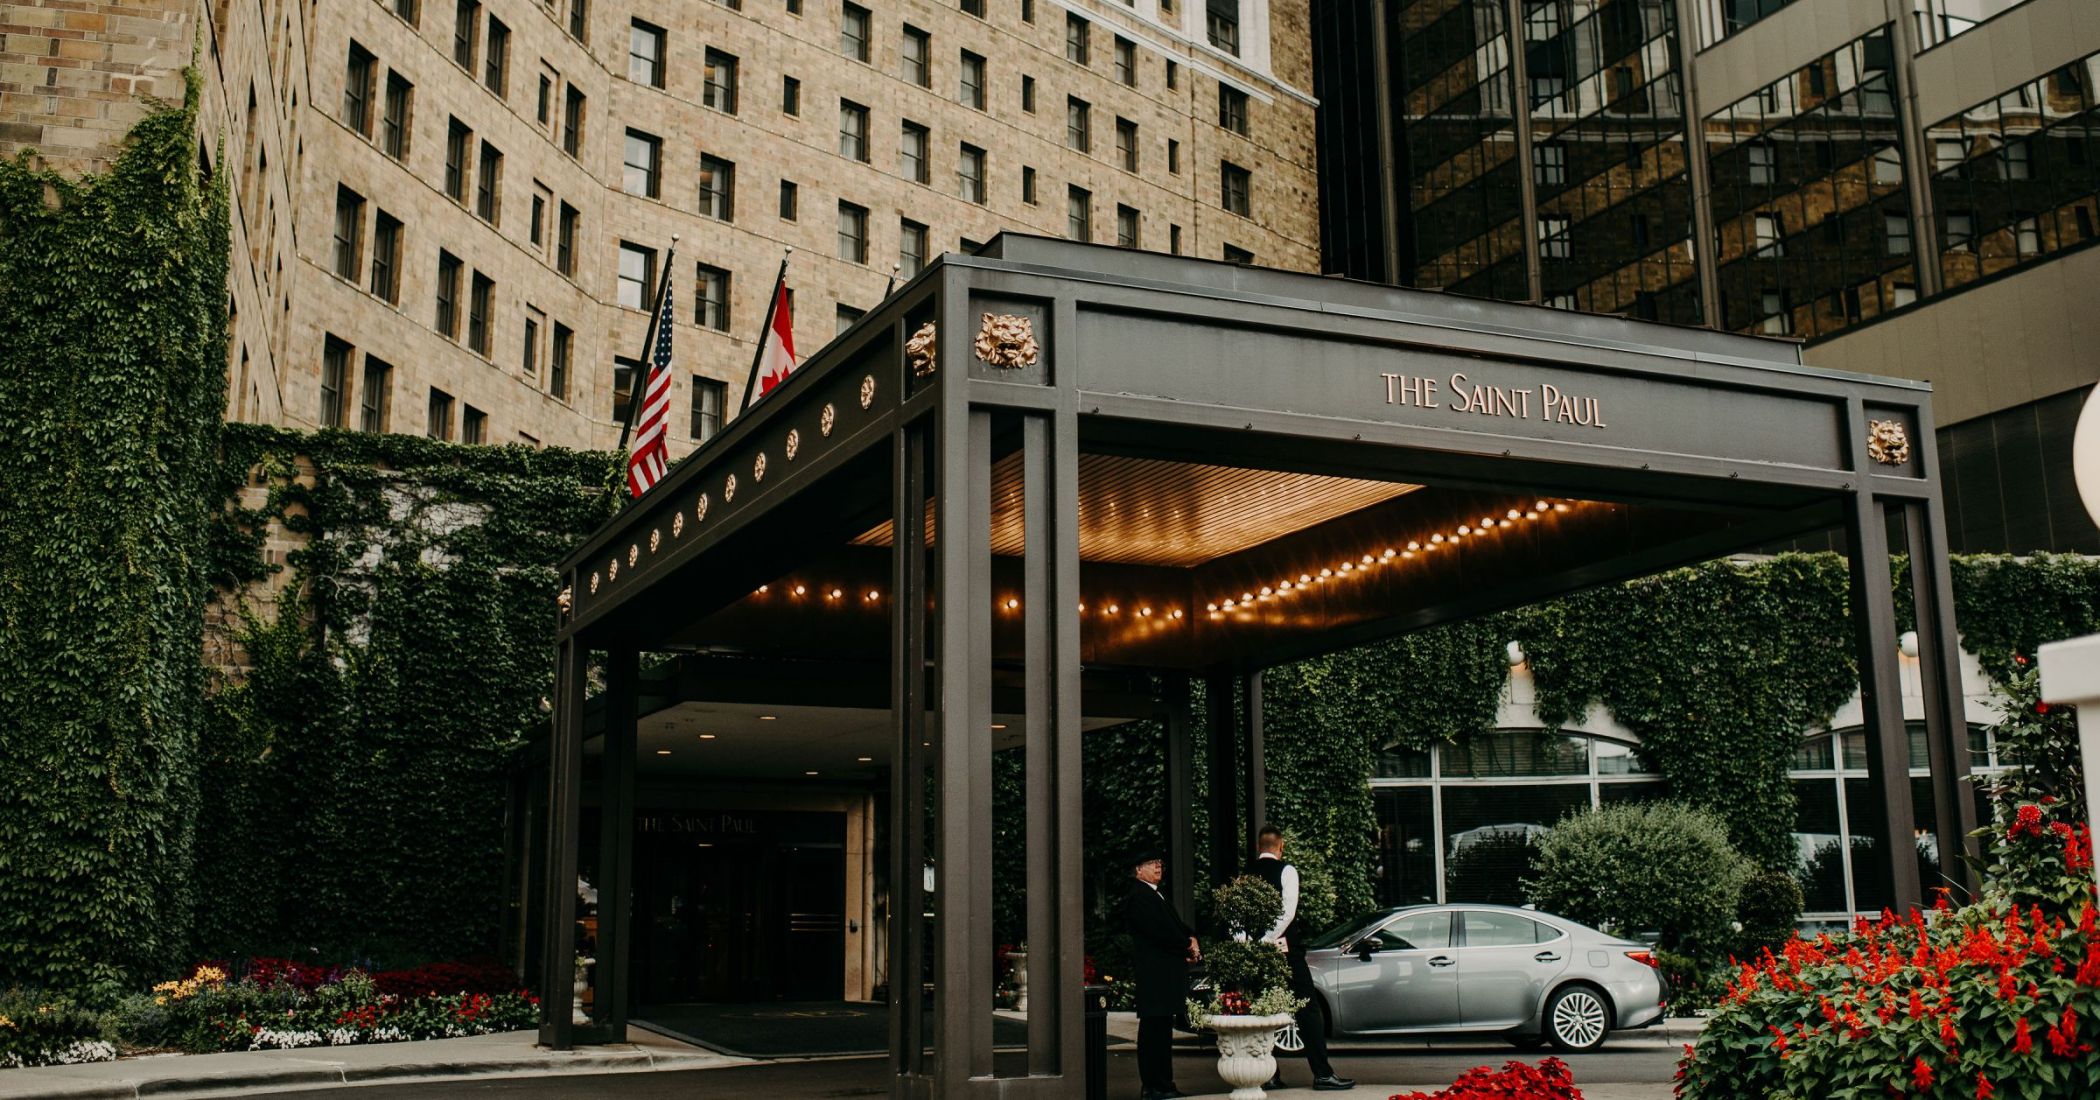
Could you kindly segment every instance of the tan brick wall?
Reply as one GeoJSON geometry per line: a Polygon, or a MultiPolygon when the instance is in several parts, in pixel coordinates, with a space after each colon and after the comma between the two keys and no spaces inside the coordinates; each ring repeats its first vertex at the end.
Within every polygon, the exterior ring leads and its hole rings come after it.
{"type": "Polygon", "coordinates": [[[1155,0],[1133,7],[1093,0],[1033,0],[1033,22],[1022,20],[1022,0],[985,0],[986,19],[932,0],[873,5],[870,64],[849,60],[840,50],[840,0],[804,0],[798,15],[782,0],[592,3],[586,45],[567,34],[570,0],[482,0],[475,72],[453,62],[456,0],[421,0],[413,21],[398,15],[395,0],[220,0],[207,30],[212,129],[224,126],[227,159],[236,163],[234,416],[311,427],[320,420],[322,347],[330,334],[356,348],[344,397],[346,427],[360,424],[366,356],[391,365],[384,428],[422,433],[431,389],[445,392],[488,415],[488,441],[611,447],[619,431],[611,418],[613,357],[639,357],[647,316],[615,305],[619,242],[665,249],[677,233],[677,366],[671,430],[674,453],[688,449],[691,377],[724,380],[734,412],[781,252],[792,246],[796,345],[806,357],[833,336],[837,306],[874,307],[898,256],[902,218],[928,225],[930,254],[1009,229],[1064,236],[1068,186],[1091,191],[1093,239],[1114,243],[1119,204],[1141,211],[1142,247],[1164,251],[1178,225],[1183,253],[1217,259],[1229,243],[1269,266],[1316,271],[1318,254],[1307,0],[1273,0],[1264,21],[1273,79],[1201,41],[1202,11],[1181,0],[1163,21],[1155,0]],[[493,346],[486,358],[435,331],[437,255],[444,248],[465,265],[494,279],[493,346]],[[493,227],[474,215],[471,164],[465,205],[443,193],[448,121],[456,117],[502,154],[500,218],[493,227]],[[624,132],[629,126],[663,139],[660,196],[653,200],[622,191],[624,132]],[[403,222],[398,303],[369,292],[373,222],[380,210],[403,222]],[[399,163],[380,150],[378,120],[390,71],[414,83],[410,149],[399,163]],[[344,124],[344,80],[352,40],[376,56],[370,135],[344,124]],[[628,80],[629,19],[666,30],[666,84],[661,90],[628,80]],[[737,165],[733,223],[698,215],[698,161],[703,152],[737,165]],[[334,273],[335,203],[339,185],[366,199],[355,280],[334,273]],[[732,272],[730,331],[694,325],[695,262],[732,272]],[[734,116],[703,105],[704,55],[710,47],[738,58],[738,108],[734,116]],[[842,199],[869,210],[868,263],[837,259],[837,211],[842,199]],[[501,97],[481,81],[489,16],[510,27],[507,87],[501,97]],[[839,155],[839,100],[869,108],[869,163],[839,155]],[[900,126],[906,118],[930,129],[928,184],[899,173],[900,126]],[[932,35],[930,87],[907,82],[899,48],[906,23],[932,35]],[[573,279],[555,270],[555,212],[564,201],[582,212],[573,279]],[[960,198],[957,164],[963,141],[987,151],[987,202],[960,198]],[[548,393],[552,329],[557,322],[575,332],[567,401],[548,393]],[[1250,92],[1249,137],[1216,126],[1219,79],[1250,92]],[[1221,209],[1220,160],[1252,171],[1251,218],[1221,209]],[[585,139],[576,159],[561,150],[562,101],[571,85],[586,95],[585,139]],[[960,50],[986,57],[987,109],[960,103],[960,50]],[[1092,104],[1091,153],[1066,148],[1066,97],[1092,104]],[[1065,60],[1066,11],[1092,20],[1090,65],[1065,60]],[[1118,118],[1138,125],[1139,170],[1124,172],[1115,154],[1118,118]],[[1135,86],[1114,76],[1115,34],[1136,44],[1135,86]],[[523,370],[527,314],[544,318],[534,372],[523,370]],[[780,181],[799,185],[798,218],[777,216],[780,181]],[[781,112],[782,76],[801,81],[799,117],[781,112]],[[541,243],[530,240],[533,193],[550,197],[541,243]],[[552,79],[548,125],[537,118],[538,77],[552,79]],[[1036,169],[1038,202],[1022,201],[1023,166],[1036,169]],[[1035,111],[1022,110],[1022,76],[1035,77],[1035,111]],[[1168,172],[1168,140],[1180,143],[1178,172],[1168,172]],[[1176,88],[1164,84],[1168,58],[1179,68],[1176,88]]]}

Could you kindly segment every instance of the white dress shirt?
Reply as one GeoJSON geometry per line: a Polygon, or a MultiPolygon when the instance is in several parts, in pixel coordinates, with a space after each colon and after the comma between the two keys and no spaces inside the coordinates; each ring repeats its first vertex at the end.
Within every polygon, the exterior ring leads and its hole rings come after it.
{"type": "MultiPolygon", "coordinates": [[[[1281,871],[1281,888],[1283,903],[1282,913],[1276,925],[1261,937],[1262,942],[1275,943],[1282,941],[1284,931],[1294,920],[1299,897],[1299,875],[1294,865],[1286,864],[1281,871]]],[[[1258,859],[1280,859],[1280,856],[1270,853],[1260,853],[1258,859]]]]}

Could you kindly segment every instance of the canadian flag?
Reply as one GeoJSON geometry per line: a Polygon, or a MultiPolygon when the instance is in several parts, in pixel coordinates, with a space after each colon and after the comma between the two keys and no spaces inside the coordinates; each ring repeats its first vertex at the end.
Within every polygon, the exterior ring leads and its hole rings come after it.
{"type": "Polygon", "coordinates": [[[783,277],[776,283],[775,298],[768,330],[764,335],[759,361],[760,396],[768,394],[785,380],[798,364],[794,349],[792,333],[791,302],[786,284],[783,277]]]}

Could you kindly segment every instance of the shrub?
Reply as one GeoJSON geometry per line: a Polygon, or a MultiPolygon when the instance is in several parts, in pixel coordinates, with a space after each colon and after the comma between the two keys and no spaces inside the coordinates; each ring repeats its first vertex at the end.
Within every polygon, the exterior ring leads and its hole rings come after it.
{"type": "Polygon", "coordinates": [[[409,969],[378,972],[372,976],[380,992],[403,997],[439,994],[474,993],[492,994],[515,991],[518,985],[517,977],[506,965],[491,959],[471,959],[463,961],[435,963],[409,969]]]}
{"type": "Polygon", "coordinates": [[[1737,920],[1741,925],[1739,953],[1745,957],[1754,955],[1759,948],[1781,945],[1793,937],[1805,901],[1799,882],[1792,873],[1780,870],[1762,869],[1749,874],[1742,883],[1736,908],[1737,920]]]}
{"type": "Polygon", "coordinates": [[[1274,988],[1287,988],[1290,979],[1288,962],[1285,953],[1271,944],[1224,939],[1203,946],[1203,956],[1208,976],[1214,988],[1220,992],[1238,992],[1253,997],[1274,988]]]}
{"type": "Polygon", "coordinates": [[[105,1017],[59,996],[12,988],[0,994],[0,1068],[64,1064],[113,1059],[117,1055],[105,1017]]]}
{"type": "Polygon", "coordinates": [[[1240,875],[1213,890],[1213,913],[1228,932],[1258,934],[1273,928],[1282,913],[1281,893],[1263,879],[1250,875],[1240,875]]]}
{"type": "Polygon", "coordinates": [[[1708,812],[1666,802],[1608,806],[1570,816],[1540,837],[1533,876],[1526,884],[1532,899],[1542,908],[1568,918],[1625,935],[1649,930],[1659,932],[1661,946],[1694,955],[1723,948],[1730,942],[1739,889],[1751,867],[1730,843],[1723,822],[1708,812]]]}
{"type": "Polygon", "coordinates": [[[1299,890],[1297,918],[1314,933],[1324,931],[1337,921],[1338,893],[1334,879],[1325,856],[1308,848],[1290,853],[1290,859],[1299,874],[1299,890]]]}
{"type": "Polygon", "coordinates": [[[1568,1065],[1556,1058],[1546,1058],[1536,1066],[1514,1060],[1507,1062],[1501,1070],[1491,1070],[1484,1066],[1469,1070],[1448,1088],[1435,1093],[1415,1092],[1395,1095],[1389,1100],[1582,1100],[1582,1094],[1575,1088],[1568,1065]]]}

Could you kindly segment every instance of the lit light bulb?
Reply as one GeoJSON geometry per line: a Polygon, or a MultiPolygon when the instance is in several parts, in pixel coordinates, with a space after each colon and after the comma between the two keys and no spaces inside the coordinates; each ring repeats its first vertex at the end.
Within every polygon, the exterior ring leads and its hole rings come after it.
{"type": "Polygon", "coordinates": [[[1217,612],[1219,609],[1219,605],[1214,602],[1207,604],[1207,610],[1211,612],[1217,612]]]}
{"type": "Polygon", "coordinates": [[[1568,505],[1564,503],[1558,503],[1558,502],[1553,505],[1553,510],[1558,513],[1565,513],[1568,509],[1568,505]]]}
{"type": "Polygon", "coordinates": [[[1364,554],[1360,560],[1361,564],[1367,565],[1372,564],[1374,560],[1372,556],[1368,554],[1364,554]]]}
{"type": "Polygon", "coordinates": [[[1521,514],[1519,510],[1512,508],[1506,512],[1506,518],[1513,520],[1518,519],[1521,514]]]}
{"type": "Polygon", "coordinates": [[[1482,518],[1480,526],[1484,529],[1493,527],[1496,523],[1494,516],[1487,516],[1482,518]]]}
{"type": "Polygon", "coordinates": [[[1532,510],[1536,512],[1543,512],[1547,510],[1548,506],[1547,502],[1542,499],[1534,503],[1532,510]]]}
{"type": "Polygon", "coordinates": [[[761,585],[756,591],[760,594],[764,594],[768,592],[769,586],[761,585]]]}
{"type": "Polygon", "coordinates": [[[1302,585],[1311,583],[1312,579],[1309,574],[1301,574],[1298,579],[1298,583],[1302,585]]]}
{"type": "Polygon", "coordinates": [[[1234,600],[1228,598],[1223,604],[1224,610],[1229,611],[1233,610],[1236,605],[1234,600]]]}
{"type": "Polygon", "coordinates": [[[800,596],[805,595],[807,590],[805,585],[798,584],[792,589],[792,593],[796,596],[800,596]]]}
{"type": "Polygon", "coordinates": [[[1281,581],[1278,587],[1278,591],[1287,592],[1293,588],[1293,583],[1289,580],[1281,581]]]}
{"type": "Polygon", "coordinates": [[[1420,549],[1420,541],[1412,540],[1407,543],[1406,548],[1407,550],[1411,551],[1420,549]]]}
{"type": "Polygon", "coordinates": [[[835,588],[828,593],[829,598],[834,599],[834,600],[840,598],[843,594],[841,589],[835,588]]]}
{"type": "Polygon", "coordinates": [[[1179,608],[1172,610],[1169,617],[1176,620],[1183,618],[1183,611],[1179,608]]]}
{"type": "Polygon", "coordinates": [[[1382,552],[1381,556],[1384,558],[1389,559],[1396,556],[1396,552],[1393,548],[1387,547],[1382,552]]]}
{"type": "Polygon", "coordinates": [[[1141,617],[1149,617],[1152,613],[1152,609],[1148,606],[1141,606],[1138,613],[1141,617]]]}
{"type": "Polygon", "coordinates": [[[1445,541],[1445,536],[1440,532],[1432,535],[1431,542],[1433,544],[1439,544],[1445,541]]]}
{"type": "Polygon", "coordinates": [[[1320,571],[1319,576],[1324,579],[1329,577],[1333,574],[1331,570],[1324,568],[1320,571]]]}
{"type": "Polygon", "coordinates": [[[1119,604],[1112,603],[1107,606],[1107,613],[1113,615],[1119,612],[1119,604]]]}
{"type": "Polygon", "coordinates": [[[1254,598],[1253,593],[1244,593],[1240,598],[1240,603],[1245,603],[1252,602],[1254,598]]]}
{"type": "Polygon", "coordinates": [[[1005,607],[1009,610],[1017,609],[1021,602],[1016,598],[1010,598],[1005,602],[1005,607]]]}
{"type": "Polygon", "coordinates": [[[1273,594],[1273,589],[1268,586],[1263,586],[1260,590],[1260,594],[1265,597],[1269,596],[1273,594]]]}
{"type": "Polygon", "coordinates": [[[1471,526],[1462,524],[1457,529],[1457,534],[1460,536],[1465,536],[1471,533],[1471,526]]]}
{"type": "Polygon", "coordinates": [[[1414,555],[1414,551],[1410,550],[1408,551],[1403,551],[1401,555],[1402,559],[1411,559],[1414,555]]]}
{"type": "Polygon", "coordinates": [[[1347,573],[1353,571],[1354,567],[1353,563],[1345,562],[1342,562],[1339,567],[1340,572],[1347,573]]]}
{"type": "Polygon", "coordinates": [[[1537,512],[1533,511],[1528,511],[1524,513],[1524,518],[1528,521],[1537,519],[1537,512]]]}

